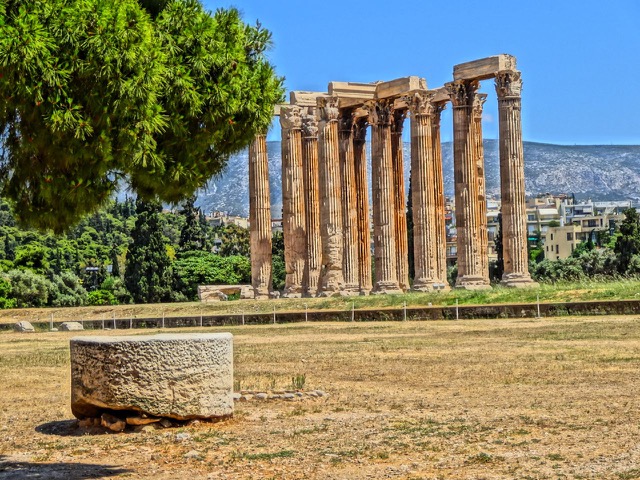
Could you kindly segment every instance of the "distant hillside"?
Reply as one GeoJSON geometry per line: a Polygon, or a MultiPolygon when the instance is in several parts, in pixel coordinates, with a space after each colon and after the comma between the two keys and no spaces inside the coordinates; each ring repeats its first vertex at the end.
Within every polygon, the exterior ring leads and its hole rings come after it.
{"type": "MultiPolygon", "coordinates": [[[[574,193],[579,198],[590,198],[594,200],[619,200],[627,199],[640,200],[640,146],[564,146],[524,142],[526,191],[528,195],[550,192],[555,193],[574,193]]],[[[227,167],[219,177],[211,180],[207,188],[198,194],[198,203],[205,212],[219,210],[234,215],[248,216],[248,152],[245,151],[231,158],[227,167]]],[[[268,142],[272,215],[280,218],[282,205],[281,158],[280,142],[268,142]]],[[[487,189],[489,195],[499,195],[499,153],[497,140],[484,140],[487,189]]],[[[443,148],[445,190],[447,195],[453,195],[453,163],[451,143],[444,143],[443,148]]],[[[410,143],[404,144],[407,189],[409,177],[410,143]]]]}

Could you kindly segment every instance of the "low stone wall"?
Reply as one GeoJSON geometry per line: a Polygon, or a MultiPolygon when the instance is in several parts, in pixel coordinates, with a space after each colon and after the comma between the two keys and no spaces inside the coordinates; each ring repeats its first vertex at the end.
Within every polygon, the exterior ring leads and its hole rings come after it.
{"type": "Polygon", "coordinates": [[[78,419],[104,417],[105,413],[125,420],[142,415],[159,418],[164,417],[182,420],[201,418],[206,419],[226,417],[233,414],[233,358],[232,335],[228,333],[211,334],[168,334],[137,336],[111,336],[77,337],[70,340],[71,362],[71,405],[73,413],[78,419]]]}

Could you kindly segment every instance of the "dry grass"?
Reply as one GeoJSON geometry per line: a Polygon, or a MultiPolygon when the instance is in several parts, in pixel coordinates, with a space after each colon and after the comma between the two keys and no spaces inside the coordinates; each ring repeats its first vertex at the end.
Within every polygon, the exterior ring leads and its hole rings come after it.
{"type": "Polygon", "coordinates": [[[68,343],[71,333],[0,334],[0,460],[0,479],[17,477],[2,468],[22,469],[22,473],[40,473],[43,478],[130,478],[363,479],[367,478],[448,479],[640,478],[640,405],[636,399],[640,386],[640,319],[636,317],[586,317],[536,320],[485,320],[449,322],[306,324],[224,328],[235,335],[236,382],[244,388],[289,387],[293,376],[305,374],[307,388],[325,389],[329,397],[298,402],[250,402],[237,404],[233,421],[137,434],[86,434],[70,428],[68,343]],[[175,436],[180,430],[190,433],[190,439],[178,443],[175,436]]]}

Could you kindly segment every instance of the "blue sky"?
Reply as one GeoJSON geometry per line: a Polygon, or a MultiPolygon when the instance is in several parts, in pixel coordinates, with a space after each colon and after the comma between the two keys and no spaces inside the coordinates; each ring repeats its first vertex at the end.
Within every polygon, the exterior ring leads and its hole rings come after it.
{"type": "MultiPolygon", "coordinates": [[[[389,80],[410,74],[425,77],[431,89],[451,80],[453,65],[501,53],[516,55],[523,78],[523,136],[526,141],[565,144],[640,144],[640,3],[636,0],[599,0],[477,1],[459,0],[391,1],[327,0],[323,2],[283,0],[203,0],[208,9],[234,6],[242,12],[245,23],[259,21],[273,33],[274,47],[268,54],[279,74],[284,76],[287,90],[309,90],[326,91],[328,81],[364,81],[389,80]]],[[[481,90],[490,95],[485,106],[484,134],[486,138],[497,138],[497,105],[492,81],[484,81],[481,90]]],[[[449,112],[443,116],[442,140],[451,140],[451,121],[449,112]]],[[[279,134],[275,128],[269,137],[276,140],[279,134]]]]}

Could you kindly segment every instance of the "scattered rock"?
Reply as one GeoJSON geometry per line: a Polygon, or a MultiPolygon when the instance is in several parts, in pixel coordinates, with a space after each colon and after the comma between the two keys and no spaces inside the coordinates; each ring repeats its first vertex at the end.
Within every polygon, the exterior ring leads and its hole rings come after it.
{"type": "Polygon", "coordinates": [[[259,393],[255,395],[255,398],[259,400],[266,400],[268,397],[269,396],[265,393],[259,393]]]}
{"type": "Polygon", "coordinates": [[[159,422],[162,420],[159,418],[150,417],[144,416],[134,416],[130,417],[127,417],[126,422],[127,424],[136,426],[147,425],[153,423],[159,422]]]}
{"type": "Polygon", "coordinates": [[[139,433],[149,433],[155,431],[157,427],[155,426],[158,424],[150,424],[146,425],[139,425],[134,427],[134,432],[139,433]]]}
{"type": "Polygon", "coordinates": [[[35,330],[33,326],[30,322],[26,321],[21,321],[14,324],[14,330],[15,332],[26,333],[31,333],[35,332],[35,330]]]}
{"type": "Polygon", "coordinates": [[[59,330],[62,331],[83,331],[84,329],[83,325],[81,323],[77,322],[64,322],[60,325],[59,330]]]}
{"type": "Polygon", "coordinates": [[[165,428],[169,428],[173,426],[173,424],[169,419],[165,418],[164,418],[159,421],[160,425],[165,428]]]}
{"type": "Polygon", "coordinates": [[[296,397],[297,396],[292,393],[286,393],[283,395],[284,399],[291,400],[295,399],[296,397]]]}
{"type": "Polygon", "coordinates": [[[50,331],[51,332],[58,332],[59,330],[60,329],[53,327],[55,328],[51,328],[50,331]]]}
{"type": "Polygon", "coordinates": [[[195,450],[192,450],[183,455],[183,458],[192,459],[198,459],[202,458],[202,457],[201,453],[195,450]]]}
{"type": "Polygon", "coordinates": [[[315,390],[315,392],[318,397],[322,397],[326,396],[326,393],[324,391],[320,390],[315,390]]]}
{"type": "Polygon", "coordinates": [[[232,395],[233,400],[235,401],[239,401],[241,399],[242,395],[240,393],[234,392],[232,395]]]}
{"type": "Polygon", "coordinates": [[[182,432],[177,434],[176,433],[175,440],[179,442],[186,441],[187,441],[191,439],[191,435],[190,434],[185,432],[182,432]]]}
{"type": "Polygon", "coordinates": [[[101,416],[101,424],[102,426],[111,430],[115,432],[121,432],[125,430],[126,424],[123,420],[108,413],[103,413],[101,416]]]}

